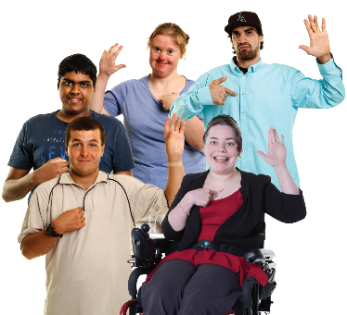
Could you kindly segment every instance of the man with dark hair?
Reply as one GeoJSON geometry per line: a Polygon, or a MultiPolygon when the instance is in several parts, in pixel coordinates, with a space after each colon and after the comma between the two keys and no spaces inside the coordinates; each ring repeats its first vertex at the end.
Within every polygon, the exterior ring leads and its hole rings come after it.
{"type": "Polygon", "coordinates": [[[127,284],[131,269],[127,262],[131,249],[131,230],[139,220],[150,215],[165,215],[181,184],[184,173],[182,158],[184,146],[184,121],[180,127],[180,118],[175,122],[175,115],[170,123],[168,118],[164,127],[164,135],[168,160],[168,179],[165,191],[149,184],[145,184],[131,176],[108,174],[99,170],[99,161],[107,149],[107,142],[103,145],[104,131],[99,121],[89,117],[78,117],[67,126],[65,152],[70,159],[70,171],[42,184],[33,192],[18,240],[21,244],[22,254],[29,260],[46,254],[47,293],[44,315],[93,315],[97,314],[112,315],[119,313],[122,303],[128,299],[127,284]]]}
{"type": "Polygon", "coordinates": [[[97,119],[105,127],[107,145],[103,156],[100,162],[100,169],[108,174],[112,171],[117,174],[131,175],[131,170],[134,166],[129,140],[121,122],[108,116],[99,114],[88,108],[94,94],[97,69],[91,60],[82,54],[75,54],[65,58],[60,64],[58,74],[58,90],[62,105],[61,109],[52,113],[35,116],[25,122],[18,137],[9,161],[10,170],[3,187],[2,197],[7,202],[22,199],[38,185],[54,178],[68,170],[69,163],[66,156],[64,144],[65,132],[68,123],[78,117],[87,116],[97,119]],[[33,167],[34,171],[30,172],[33,167]]]}
{"type": "Polygon", "coordinates": [[[314,80],[306,77],[298,70],[285,65],[263,63],[260,57],[260,51],[263,46],[264,37],[261,22],[256,13],[243,11],[230,16],[225,30],[229,35],[235,54],[230,63],[213,69],[202,75],[192,86],[188,92],[175,100],[171,107],[169,115],[175,112],[185,120],[190,119],[198,114],[203,114],[205,128],[213,117],[222,114],[227,114],[236,120],[241,130],[243,139],[243,153],[237,163],[239,169],[257,174],[265,174],[270,175],[274,184],[280,189],[278,181],[274,171],[255,151],[267,151],[267,131],[273,126],[279,134],[283,134],[286,142],[287,152],[287,166],[297,186],[301,187],[293,150],[292,137],[292,131],[297,113],[299,108],[331,108],[341,103],[345,95],[345,90],[342,81],[342,71],[335,63],[331,54],[325,19],[322,20],[322,29],[319,28],[317,17],[308,16],[308,21],[304,20],[310,39],[310,47],[302,45],[298,47],[317,58],[317,64],[323,80],[314,80]]]}

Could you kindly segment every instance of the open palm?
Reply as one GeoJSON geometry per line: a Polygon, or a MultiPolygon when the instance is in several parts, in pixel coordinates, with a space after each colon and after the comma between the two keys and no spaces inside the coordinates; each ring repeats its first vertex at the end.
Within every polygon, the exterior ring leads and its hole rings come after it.
{"type": "Polygon", "coordinates": [[[166,150],[168,157],[177,157],[181,158],[184,148],[185,139],[184,136],[185,122],[181,122],[181,116],[179,116],[176,122],[176,113],[174,113],[170,122],[170,117],[168,117],[165,123],[164,128],[164,134],[166,150]]]}
{"type": "Polygon", "coordinates": [[[308,22],[305,18],[304,22],[310,38],[310,47],[304,45],[300,45],[299,48],[307,52],[307,54],[314,56],[318,58],[325,56],[330,54],[330,47],[328,34],[326,30],[326,22],[324,18],[322,20],[322,29],[319,28],[318,20],[317,16],[312,17],[310,14],[308,17],[308,22]]]}
{"type": "Polygon", "coordinates": [[[285,165],[287,152],[284,143],[284,137],[282,134],[280,142],[277,131],[271,127],[271,128],[268,133],[268,152],[266,156],[262,151],[257,151],[258,154],[269,164],[274,167],[281,165],[285,165]]]}

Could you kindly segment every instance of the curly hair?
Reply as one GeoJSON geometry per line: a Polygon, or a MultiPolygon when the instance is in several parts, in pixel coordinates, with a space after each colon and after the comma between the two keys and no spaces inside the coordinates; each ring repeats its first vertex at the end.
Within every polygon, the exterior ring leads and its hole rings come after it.
{"type": "Polygon", "coordinates": [[[184,32],[177,24],[171,23],[164,23],[157,26],[150,36],[148,40],[147,45],[148,49],[150,47],[155,36],[160,35],[168,35],[172,37],[177,45],[180,47],[181,55],[181,57],[183,57],[186,51],[186,46],[188,43],[189,39],[189,35],[184,32]]]}

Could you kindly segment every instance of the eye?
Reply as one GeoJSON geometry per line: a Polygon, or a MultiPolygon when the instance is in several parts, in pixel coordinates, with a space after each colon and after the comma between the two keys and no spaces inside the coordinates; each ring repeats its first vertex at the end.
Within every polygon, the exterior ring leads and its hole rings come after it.
{"type": "Polygon", "coordinates": [[[160,52],[160,49],[158,47],[154,47],[154,51],[156,52],[160,52]]]}
{"type": "Polygon", "coordinates": [[[173,54],[174,51],[172,50],[168,50],[168,54],[173,54]]]}
{"type": "Polygon", "coordinates": [[[89,84],[84,82],[81,82],[80,85],[83,89],[84,88],[88,87],[89,84]]]}
{"type": "Polygon", "coordinates": [[[213,144],[217,144],[217,142],[213,140],[209,142],[211,143],[209,144],[215,145],[213,144]]]}
{"type": "Polygon", "coordinates": [[[80,143],[76,143],[72,145],[75,147],[77,147],[81,145],[80,143]]]}
{"type": "Polygon", "coordinates": [[[252,31],[247,31],[247,34],[250,35],[254,32],[252,31]]]}
{"type": "Polygon", "coordinates": [[[227,145],[230,146],[234,146],[234,143],[232,142],[227,142],[227,145]]]}
{"type": "Polygon", "coordinates": [[[71,85],[71,82],[67,81],[63,81],[63,85],[67,86],[71,85]]]}

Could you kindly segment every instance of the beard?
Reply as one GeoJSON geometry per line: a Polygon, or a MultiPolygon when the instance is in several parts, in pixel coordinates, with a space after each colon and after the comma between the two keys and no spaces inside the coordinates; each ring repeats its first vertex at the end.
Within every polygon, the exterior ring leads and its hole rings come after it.
{"type": "MultiPolygon", "coordinates": [[[[239,50],[237,47],[236,54],[238,59],[241,60],[250,60],[254,59],[257,55],[257,54],[260,49],[260,43],[258,43],[258,45],[252,50],[251,48],[247,50],[239,50]]],[[[248,46],[250,47],[249,44],[248,46]]]]}

